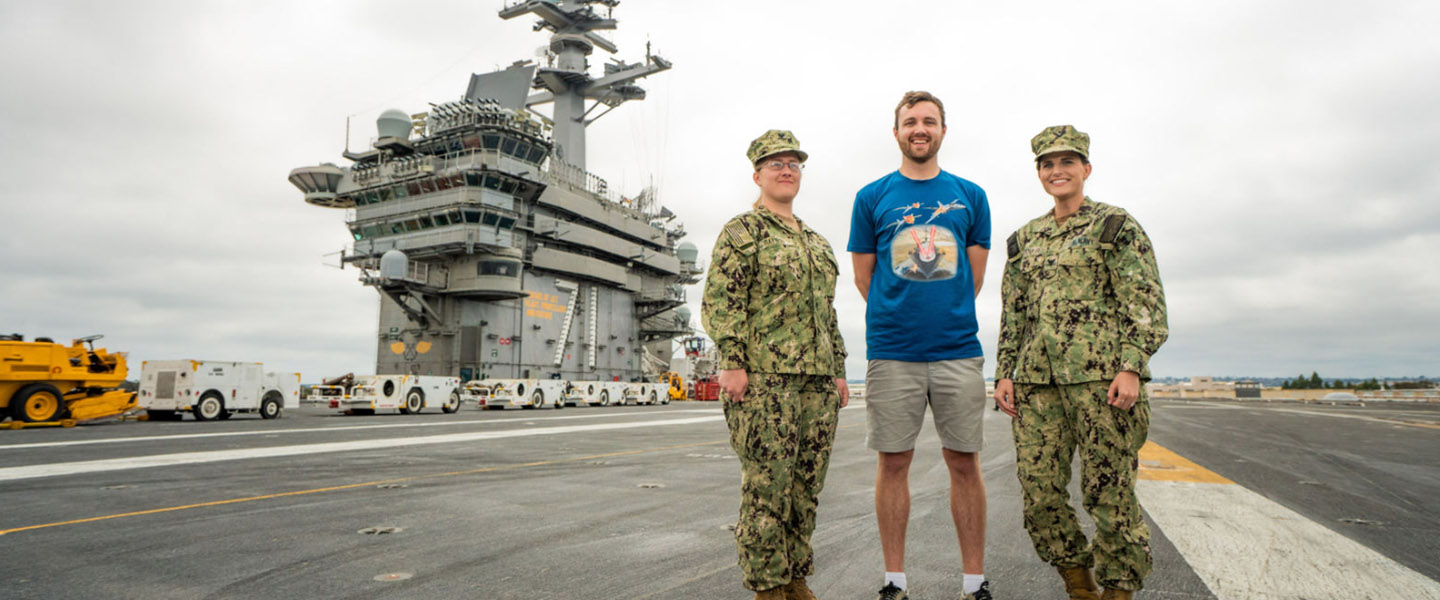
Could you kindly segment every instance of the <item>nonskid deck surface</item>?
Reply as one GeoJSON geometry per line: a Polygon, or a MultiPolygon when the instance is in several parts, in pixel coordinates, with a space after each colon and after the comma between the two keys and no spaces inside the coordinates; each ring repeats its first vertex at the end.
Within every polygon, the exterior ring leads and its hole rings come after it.
{"type": "MultiPolygon", "coordinates": [[[[372,598],[743,598],[732,539],[740,476],[718,405],[692,402],[668,406],[496,411],[351,417],[308,406],[272,421],[241,417],[222,422],[110,423],[79,428],[0,432],[1,549],[0,582],[13,598],[190,598],[359,597],[372,598]]],[[[1141,598],[1440,598],[1440,467],[1433,453],[1440,430],[1440,405],[1346,407],[1157,400],[1139,491],[1152,527],[1155,569],[1141,598]]],[[[821,597],[869,597],[882,571],[873,515],[874,454],[865,449],[863,402],[844,411],[814,540],[819,570],[810,580],[821,597]]],[[[1001,598],[1060,599],[1057,577],[1035,558],[1022,527],[1008,417],[986,411],[987,449],[981,454],[988,487],[989,532],[986,573],[1001,598]]],[[[960,571],[937,440],[927,424],[911,474],[913,497],[907,559],[912,598],[959,597],[960,571]]]]}

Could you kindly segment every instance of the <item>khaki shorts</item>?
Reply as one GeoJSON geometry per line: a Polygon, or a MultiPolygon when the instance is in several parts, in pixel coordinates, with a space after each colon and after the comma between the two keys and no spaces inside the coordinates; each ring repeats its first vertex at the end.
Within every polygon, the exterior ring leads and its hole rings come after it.
{"type": "Polygon", "coordinates": [[[910,362],[890,360],[872,360],[868,362],[866,379],[867,445],[873,451],[892,453],[913,450],[924,420],[926,405],[930,407],[942,447],[959,452],[979,452],[983,446],[983,423],[985,407],[984,356],[933,362],[910,362]]]}

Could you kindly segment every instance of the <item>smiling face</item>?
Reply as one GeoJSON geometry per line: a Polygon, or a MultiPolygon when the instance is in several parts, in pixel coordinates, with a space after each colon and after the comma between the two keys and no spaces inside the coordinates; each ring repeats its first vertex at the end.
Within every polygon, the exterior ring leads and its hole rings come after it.
{"type": "Polygon", "coordinates": [[[1079,154],[1072,151],[1063,151],[1042,156],[1036,160],[1038,177],[1046,193],[1059,200],[1079,197],[1083,198],[1084,181],[1091,175],[1092,166],[1079,154]]]}
{"type": "Polygon", "coordinates": [[[920,101],[911,106],[902,106],[897,113],[897,123],[893,131],[901,152],[911,161],[922,164],[929,162],[937,155],[947,129],[943,122],[941,110],[936,104],[926,101],[920,101]]]}
{"type": "Polygon", "coordinates": [[[789,203],[798,195],[802,170],[783,166],[779,169],[768,168],[768,164],[776,161],[787,164],[800,162],[799,155],[793,152],[784,152],[779,154],[768,156],[760,160],[754,175],[754,181],[760,187],[762,196],[783,203],[789,203]]]}

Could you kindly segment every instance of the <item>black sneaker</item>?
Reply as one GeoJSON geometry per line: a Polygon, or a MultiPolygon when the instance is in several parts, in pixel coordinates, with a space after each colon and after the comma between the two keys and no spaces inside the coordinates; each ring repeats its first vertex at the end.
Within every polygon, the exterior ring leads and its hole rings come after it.
{"type": "Polygon", "coordinates": [[[879,591],[878,600],[908,600],[908,595],[906,591],[894,585],[893,583],[887,582],[884,588],[879,591]]]}
{"type": "Polygon", "coordinates": [[[988,581],[984,581],[976,592],[964,596],[963,600],[993,600],[992,596],[989,590],[988,581]]]}

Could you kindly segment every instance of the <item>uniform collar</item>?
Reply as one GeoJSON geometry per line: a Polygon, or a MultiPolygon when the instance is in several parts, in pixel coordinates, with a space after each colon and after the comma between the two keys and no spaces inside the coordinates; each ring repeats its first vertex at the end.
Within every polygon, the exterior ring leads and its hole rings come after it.
{"type": "Polygon", "coordinates": [[[1098,212],[1098,208],[1090,198],[1086,196],[1077,212],[1071,216],[1061,225],[1056,223],[1053,207],[1049,212],[1040,233],[1047,236],[1052,236],[1086,227],[1094,221],[1098,212]]]}
{"type": "Polygon", "coordinates": [[[787,231],[798,233],[808,233],[811,231],[802,219],[795,215],[795,219],[799,227],[799,232],[793,229],[780,217],[762,203],[753,210],[762,217],[768,220],[787,231]]]}

